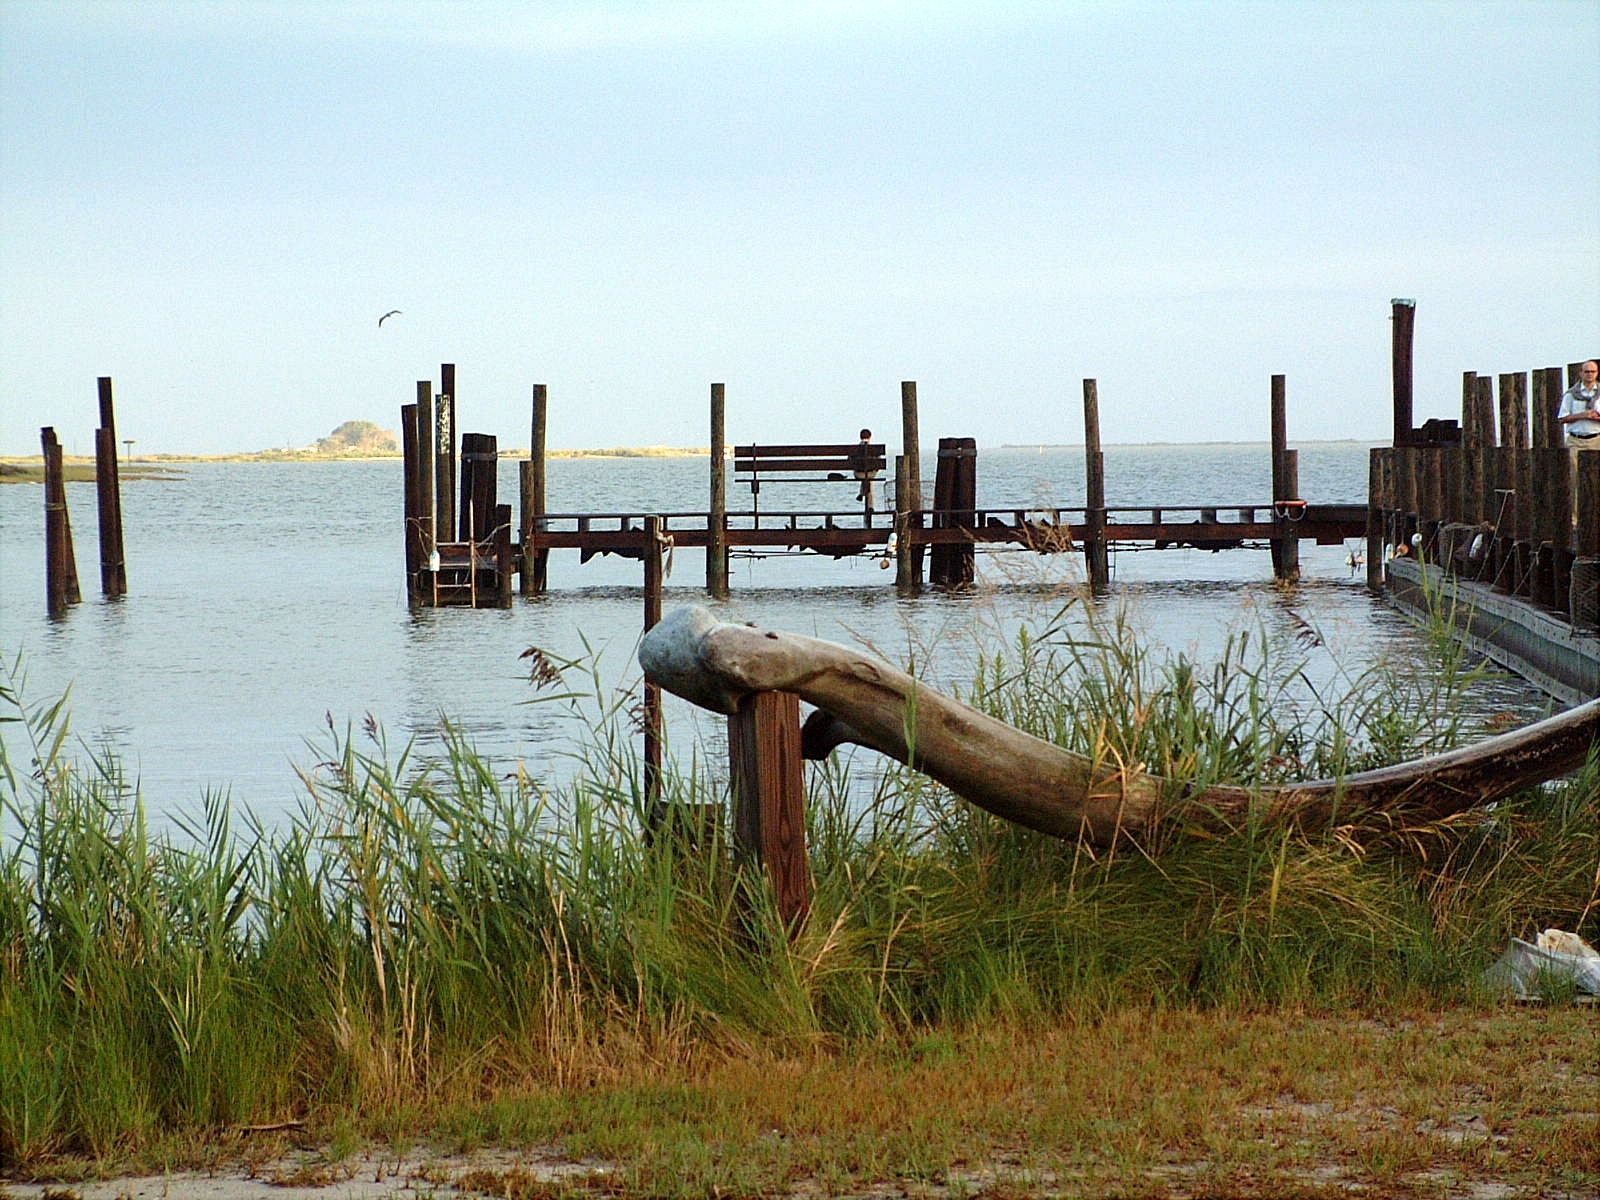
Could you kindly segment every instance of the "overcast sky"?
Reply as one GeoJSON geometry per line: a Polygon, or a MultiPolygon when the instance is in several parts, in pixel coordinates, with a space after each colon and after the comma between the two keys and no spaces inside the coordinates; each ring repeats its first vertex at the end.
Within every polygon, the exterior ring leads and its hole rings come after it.
{"type": "Polygon", "coordinates": [[[55,425],[69,450],[92,451],[97,375],[116,378],[119,433],[147,452],[219,452],[307,444],[353,417],[395,426],[418,381],[456,362],[461,426],[526,446],[531,384],[550,385],[551,447],[706,444],[708,383],[726,382],[731,441],[848,441],[863,423],[897,444],[899,381],[919,381],[923,439],[974,435],[981,445],[1082,440],[1081,379],[1097,377],[1106,441],[1266,440],[1270,375],[1287,374],[1291,439],[1382,438],[1390,430],[1389,299],[1416,297],[1417,416],[1458,416],[1460,375],[1557,365],[1600,351],[1600,4],[1585,0],[1196,3],[705,0],[119,3],[0,0],[0,453],[37,453],[39,425],[55,425]]]}

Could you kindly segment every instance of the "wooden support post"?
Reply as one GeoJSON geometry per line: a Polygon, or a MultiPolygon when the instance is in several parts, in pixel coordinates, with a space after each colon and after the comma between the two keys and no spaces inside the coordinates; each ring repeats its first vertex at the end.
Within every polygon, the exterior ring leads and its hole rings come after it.
{"type": "MultiPolygon", "coordinates": [[[[950,494],[952,488],[951,463],[947,453],[951,439],[940,438],[937,443],[931,526],[935,530],[943,530],[947,525],[950,494]]],[[[949,557],[948,547],[940,541],[929,547],[928,564],[928,582],[935,587],[950,587],[949,557]]]]}
{"type": "Polygon", "coordinates": [[[1478,415],[1475,403],[1475,390],[1476,372],[1466,371],[1463,376],[1461,419],[1462,443],[1464,447],[1471,448],[1483,444],[1483,432],[1478,424],[1478,415]]]}
{"type": "Polygon", "coordinates": [[[520,556],[520,549],[514,541],[512,535],[513,508],[508,504],[496,504],[494,510],[493,545],[498,585],[497,606],[503,608],[510,608],[513,603],[513,579],[520,556]]]}
{"type": "Polygon", "coordinates": [[[419,444],[417,414],[417,405],[413,403],[401,407],[401,427],[403,458],[403,493],[406,590],[409,604],[415,606],[423,602],[421,583],[422,558],[418,493],[420,473],[418,460],[425,451],[419,444]]]}
{"type": "Polygon", "coordinates": [[[1561,447],[1564,442],[1563,428],[1557,419],[1558,410],[1563,391],[1559,368],[1551,367],[1533,371],[1531,420],[1532,426],[1532,445],[1536,448],[1548,448],[1561,447]]]}
{"type": "Polygon", "coordinates": [[[1299,500],[1297,453],[1287,449],[1286,376],[1274,373],[1270,380],[1271,462],[1275,535],[1271,542],[1271,557],[1275,579],[1285,582],[1297,582],[1300,576],[1299,541],[1289,520],[1292,510],[1277,502],[1299,500]],[[1290,455],[1295,454],[1294,467],[1290,466],[1290,455]]]}
{"type": "Polygon", "coordinates": [[[41,427],[41,435],[44,481],[47,612],[52,617],[63,616],[71,605],[79,603],[81,598],[70,525],[64,477],[63,455],[53,427],[41,427]]]}
{"type": "Polygon", "coordinates": [[[413,457],[414,516],[417,526],[417,588],[419,596],[433,596],[435,581],[433,567],[439,536],[436,511],[437,496],[434,479],[435,459],[428,449],[432,439],[435,425],[433,392],[430,383],[422,381],[417,384],[414,420],[416,428],[414,439],[416,451],[413,457]]]}
{"type": "Polygon", "coordinates": [[[116,434],[113,395],[113,380],[109,377],[100,377],[98,381],[100,424],[96,437],[96,468],[102,591],[105,597],[119,597],[127,594],[127,586],[119,468],[116,449],[116,434]]]}
{"type": "Polygon", "coordinates": [[[496,504],[498,464],[497,438],[493,434],[462,434],[460,486],[460,541],[484,541],[493,529],[496,504]]]}
{"type": "MultiPolygon", "coordinates": [[[[954,438],[956,455],[952,507],[955,526],[971,533],[976,523],[976,477],[977,449],[975,437],[954,438]]],[[[954,582],[956,586],[966,586],[975,582],[975,538],[970,538],[963,543],[952,547],[953,551],[954,582]]]]}
{"type": "Polygon", "coordinates": [[[1539,482],[1533,489],[1533,527],[1531,533],[1535,559],[1532,597],[1536,603],[1547,608],[1567,610],[1568,589],[1565,585],[1570,572],[1571,498],[1569,488],[1569,455],[1564,447],[1539,446],[1529,452],[1531,460],[1531,478],[1539,482]]]}
{"type": "Polygon", "coordinates": [[[543,532],[545,526],[547,467],[547,384],[534,384],[532,390],[532,419],[529,457],[520,468],[522,526],[521,591],[523,595],[543,594],[548,586],[548,549],[534,549],[533,537],[536,532],[543,532]]]}
{"type": "Polygon", "coordinates": [[[127,592],[118,514],[116,459],[116,445],[113,431],[103,428],[96,429],[96,479],[98,510],[98,524],[102,594],[108,598],[120,597],[127,592]]]}
{"type": "MultiPolygon", "coordinates": [[[[975,474],[976,444],[973,438],[940,438],[938,445],[934,497],[934,528],[942,530],[970,529],[975,517],[975,474]]],[[[933,585],[948,588],[967,586],[975,577],[975,546],[971,540],[965,543],[941,542],[931,547],[929,579],[933,585]]]]}
{"type": "Polygon", "coordinates": [[[1101,434],[1098,404],[1097,380],[1085,378],[1082,383],[1085,436],[1086,497],[1084,556],[1092,591],[1099,592],[1108,589],[1110,581],[1107,542],[1104,457],[1101,447],[1101,434]]]}
{"type": "Polygon", "coordinates": [[[914,590],[916,585],[912,555],[913,549],[910,534],[910,510],[908,506],[910,465],[904,454],[895,456],[895,498],[894,521],[896,587],[902,590],[914,590]]]}
{"type": "MultiPolygon", "coordinates": [[[[659,828],[662,819],[660,795],[662,760],[662,704],[660,687],[647,679],[644,683],[643,706],[643,786],[647,817],[647,833],[654,834],[659,828]]],[[[643,561],[643,580],[644,602],[643,629],[646,634],[662,620],[663,561],[663,522],[659,514],[645,517],[645,543],[643,561]]]]}
{"type": "Polygon", "coordinates": [[[1380,595],[1384,586],[1384,542],[1383,531],[1385,510],[1388,504],[1384,482],[1384,455],[1393,453],[1376,446],[1369,453],[1369,488],[1366,545],[1366,580],[1369,591],[1380,595]]]}
{"type": "Polygon", "coordinates": [[[1483,375],[1474,377],[1475,393],[1474,400],[1477,414],[1476,423],[1482,436],[1482,445],[1491,447],[1503,444],[1497,433],[1494,381],[1491,376],[1483,375]]]}
{"type": "Polygon", "coordinates": [[[435,457],[433,472],[435,483],[435,522],[439,541],[457,541],[457,513],[455,500],[457,479],[457,470],[454,396],[446,389],[435,396],[435,427],[432,431],[432,452],[435,457]]]}
{"type": "Polygon", "coordinates": [[[1414,444],[1413,384],[1413,345],[1415,314],[1415,299],[1391,299],[1392,321],[1392,378],[1394,430],[1393,443],[1397,448],[1414,444]]]}
{"type": "Polygon", "coordinates": [[[1571,566],[1569,610],[1574,627],[1592,631],[1600,628],[1600,451],[1582,451],[1576,455],[1575,483],[1577,500],[1577,525],[1575,539],[1575,556],[1571,566]]]}
{"type": "Polygon", "coordinates": [[[743,858],[769,876],[781,921],[792,936],[798,933],[809,911],[812,887],[807,857],[798,696],[785,692],[756,692],[745,697],[728,721],[734,843],[743,858]]]}
{"type": "Polygon", "coordinates": [[[708,540],[706,554],[706,589],[712,597],[720,599],[729,595],[729,565],[727,539],[727,470],[725,424],[725,384],[713,382],[710,386],[710,505],[708,517],[708,540]]]}
{"type": "MultiPolygon", "coordinates": [[[[915,381],[901,381],[902,450],[906,465],[904,484],[905,494],[903,510],[907,515],[902,541],[906,549],[903,569],[897,572],[897,587],[903,592],[914,592],[921,588],[923,577],[924,547],[917,541],[922,525],[922,507],[917,385],[915,381]]],[[[897,488],[897,505],[901,504],[897,488]]]]}
{"type": "Polygon", "coordinates": [[[1503,447],[1520,449],[1529,447],[1529,423],[1527,405],[1527,375],[1520,373],[1501,373],[1499,378],[1500,443],[1503,447]]]}

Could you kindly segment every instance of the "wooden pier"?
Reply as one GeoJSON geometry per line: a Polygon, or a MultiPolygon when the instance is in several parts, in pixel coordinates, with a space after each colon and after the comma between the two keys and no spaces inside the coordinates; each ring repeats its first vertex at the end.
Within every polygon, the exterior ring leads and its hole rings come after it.
{"type": "Polygon", "coordinates": [[[857,444],[745,443],[728,450],[724,434],[726,387],[712,383],[710,491],[707,509],[671,512],[561,512],[548,509],[545,465],[548,389],[534,386],[531,456],[520,463],[520,519],[497,500],[497,440],[490,435],[462,433],[456,458],[455,366],[444,364],[438,393],[429,381],[418,381],[415,401],[401,409],[405,462],[405,534],[407,593],[413,606],[509,606],[517,577],[524,596],[546,590],[550,552],[576,550],[583,561],[604,554],[646,561],[654,543],[706,551],[706,588],[714,597],[727,595],[729,556],[811,553],[834,558],[865,556],[896,567],[895,583],[902,591],[929,585],[955,589],[973,582],[978,546],[1007,546],[1045,554],[1082,553],[1091,587],[1108,587],[1110,548],[1270,549],[1275,578],[1298,579],[1300,540],[1334,545],[1369,533],[1366,505],[1311,503],[1299,497],[1297,452],[1288,448],[1284,378],[1271,377],[1273,495],[1227,504],[1106,506],[1096,381],[1084,380],[1087,496],[1084,507],[977,506],[978,447],[973,438],[938,439],[931,506],[924,508],[915,381],[901,384],[902,452],[894,457],[864,429],[857,444]],[[827,484],[851,505],[775,510],[760,506],[762,484],[770,482],[827,484]],[[736,484],[749,488],[749,508],[728,507],[729,463],[736,484]]]}
{"type": "Polygon", "coordinates": [[[1388,590],[1417,607],[1426,607],[1429,593],[1457,606],[1468,627],[1465,634],[1482,650],[1566,699],[1592,698],[1600,689],[1600,452],[1570,453],[1556,417],[1562,394],[1577,379],[1580,363],[1495,375],[1463,374],[1460,420],[1435,418],[1413,427],[1409,370],[1410,301],[1396,301],[1395,445],[1371,451],[1367,577],[1373,590],[1388,590]]]}

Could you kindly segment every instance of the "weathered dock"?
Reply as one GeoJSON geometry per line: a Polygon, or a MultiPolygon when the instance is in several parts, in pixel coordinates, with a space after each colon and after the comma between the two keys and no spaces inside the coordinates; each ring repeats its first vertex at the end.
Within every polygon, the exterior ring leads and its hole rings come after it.
{"type": "Polygon", "coordinates": [[[401,408],[405,466],[407,592],[413,605],[510,605],[515,576],[525,596],[546,590],[550,552],[576,550],[583,561],[602,554],[645,560],[655,542],[705,551],[707,591],[727,596],[729,556],[811,553],[834,558],[869,556],[894,567],[898,588],[960,587],[973,581],[978,547],[1003,545],[1045,554],[1082,553],[1091,587],[1109,586],[1109,549],[1120,547],[1224,549],[1269,548],[1275,578],[1298,578],[1300,540],[1334,545],[1368,533],[1366,505],[1312,503],[1299,496],[1297,451],[1288,448],[1284,376],[1271,377],[1272,494],[1229,504],[1107,506],[1096,380],[1084,380],[1087,504],[1073,508],[1012,504],[980,508],[977,503],[978,448],[974,438],[939,438],[930,506],[924,506],[915,381],[901,383],[901,453],[894,456],[864,428],[858,443],[747,443],[728,448],[725,438],[725,386],[711,384],[709,502],[704,511],[564,512],[548,508],[545,455],[548,388],[534,386],[531,455],[519,465],[521,510],[514,540],[511,509],[495,497],[496,441],[490,435],[464,434],[460,437],[459,506],[456,486],[454,365],[443,365],[443,392],[419,380],[416,401],[401,408]],[[852,506],[771,510],[760,506],[763,483],[830,483],[838,496],[853,488],[852,506]],[[750,508],[733,510],[728,505],[729,465],[736,483],[749,488],[750,508]]]}
{"type": "Polygon", "coordinates": [[[1368,583],[1416,609],[1444,606],[1456,615],[1462,634],[1474,647],[1570,703],[1600,695],[1600,452],[1572,453],[1564,444],[1556,413],[1565,389],[1576,381],[1581,363],[1488,375],[1463,373],[1460,419],[1433,418],[1414,428],[1409,373],[1410,303],[1396,302],[1395,445],[1372,450],[1369,487],[1368,583]]]}

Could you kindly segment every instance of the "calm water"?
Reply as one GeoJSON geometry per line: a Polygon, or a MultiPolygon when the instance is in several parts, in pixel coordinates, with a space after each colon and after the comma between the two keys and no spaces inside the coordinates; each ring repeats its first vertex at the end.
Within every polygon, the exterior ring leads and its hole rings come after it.
{"type": "MultiPolygon", "coordinates": [[[[562,709],[533,699],[521,653],[533,645],[567,657],[597,651],[605,686],[632,686],[642,607],[639,563],[606,557],[580,565],[575,550],[552,554],[549,595],[516,602],[511,611],[408,610],[404,599],[400,463],[387,461],[319,464],[197,464],[175,480],[123,484],[130,597],[115,603],[99,599],[94,486],[68,485],[84,602],[59,622],[44,616],[42,491],[34,485],[0,486],[0,652],[25,660],[28,696],[39,702],[71,688],[75,736],[82,745],[115,747],[156,813],[192,810],[207,789],[223,789],[260,814],[293,803],[299,788],[292,766],[312,764],[329,718],[341,728],[374,716],[397,742],[414,733],[428,746],[444,713],[510,770],[519,759],[536,775],[560,775],[577,731],[562,709]]],[[[1389,655],[1413,663],[1416,647],[1404,618],[1368,596],[1346,548],[1302,544],[1303,586],[1289,594],[1274,589],[1265,550],[1124,552],[1113,561],[1119,596],[1142,633],[1161,645],[1209,656],[1233,630],[1261,627],[1307,658],[1311,677],[1326,682],[1389,655]],[[1322,632],[1326,647],[1303,648],[1304,621],[1322,632]]],[[[833,561],[810,555],[733,561],[733,595],[721,615],[840,641],[868,643],[897,660],[912,646],[938,679],[960,679],[970,665],[974,634],[1051,613],[1063,586],[1081,579],[1081,559],[1014,552],[980,554],[980,597],[895,597],[891,571],[869,558],[833,561]]],[[[1270,498],[1266,446],[1110,448],[1107,453],[1107,503],[1238,506],[1270,498]]],[[[684,511],[705,507],[707,462],[685,459],[552,460],[548,495],[551,511],[684,511]]],[[[983,450],[978,467],[980,507],[1082,505],[1082,450],[983,450]]],[[[1331,444],[1301,450],[1302,494],[1320,502],[1361,502],[1366,494],[1366,448],[1331,444]]],[[[848,508],[854,485],[768,486],[761,497],[765,510],[848,508]]],[[[677,554],[665,605],[704,603],[702,554],[677,554]]],[[[1500,684],[1488,702],[1534,709],[1545,703],[1530,688],[1500,684]]],[[[669,700],[673,735],[715,728],[669,700]]],[[[502,464],[501,499],[516,498],[515,467],[502,464]]],[[[730,481],[730,508],[748,508],[748,493],[730,481]]]]}

